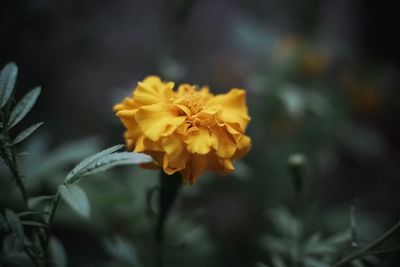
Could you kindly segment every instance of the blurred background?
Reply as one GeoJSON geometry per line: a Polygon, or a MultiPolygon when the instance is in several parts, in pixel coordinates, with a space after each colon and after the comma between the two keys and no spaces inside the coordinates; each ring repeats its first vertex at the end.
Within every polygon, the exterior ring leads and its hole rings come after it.
{"type": "MultiPolygon", "coordinates": [[[[400,131],[399,50],[397,14],[394,4],[374,1],[348,0],[245,0],[153,0],[147,1],[3,0],[0,9],[0,66],[14,60],[18,66],[17,99],[37,84],[43,87],[42,94],[30,117],[26,119],[19,130],[37,121],[45,121],[44,125],[24,147],[30,153],[24,163],[31,195],[50,194],[68,169],[81,159],[107,146],[123,142],[123,128],[112,111],[112,106],[131,93],[132,88],[147,75],[156,74],[164,79],[210,86],[214,93],[223,93],[234,87],[245,88],[252,121],[248,131],[253,140],[253,148],[247,157],[236,164],[237,171],[228,179],[205,174],[197,185],[184,188],[169,224],[170,244],[168,266],[257,266],[259,261],[269,263],[276,253],[260,239],[274,231],[270,211],[290,209],[293,205],[293,187],[287,166],[287,157],[295,152],[303,152],[308,158],[301,204],[305,219],[302,223],[307,233],[321,232],[325,236],[349,227],[349,206],[354,206],[360,244],[371,240],[394,222],[399,214],[400,188],[400,131]]],[[[90,221],[81,220],[65,206],[56,217],[55,234],[64,245],[69,266],[152,266],[153,191],[158,181],[156,172],[125,167],[83,182],[92,205],[93,215],[90,221]]],[[[17,206],[15,199],[1,189],[0,206],[17,206]]],[[[386,254],[380,266],[397,266],[400,257],[386,254]]]]}

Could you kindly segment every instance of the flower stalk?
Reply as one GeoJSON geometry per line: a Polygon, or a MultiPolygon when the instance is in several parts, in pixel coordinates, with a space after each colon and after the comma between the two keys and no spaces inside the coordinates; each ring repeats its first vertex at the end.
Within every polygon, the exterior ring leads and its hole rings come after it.
{"type": "Polygon", "coordinates": [[[27,191],[18,167],[18,163],[16,157],[16,153],[14,148],[11,144],[11,140],[9,132],[8,123],[8,117],[1,111],[1,120],[3,124],[1,128],[2,141],[1,152],[2,157],[10,171],[14,179],[23,199],[24,207],[27,210],[29,210],[28,201],[27,191]]]}
{"type": "Polygon", "coordinates": [[[172,175],[168,175],[162,171],[160,173],[160,184],[159,207],[159,214],[156,227],[155,235],[157,246],[157,267],[163,267],[163,249],[164,233],[165,225],[168,215],[175,200],[178,194],[180,188],[182,184],[182,177],[177,173],[172,175]]]}

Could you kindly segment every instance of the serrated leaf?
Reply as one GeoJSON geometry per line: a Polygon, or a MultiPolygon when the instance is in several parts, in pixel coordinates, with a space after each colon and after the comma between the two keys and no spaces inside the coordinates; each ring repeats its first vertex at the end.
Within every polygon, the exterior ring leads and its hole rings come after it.
{"type": "Polygon", "coordinates": [[[14,88],[16,81],[18,70],[18,69],[15,63],[8,63],[2,70],[0,74],[0,109],[2,109],[8,101],[14,89],[14,88]]]}
{"type": "Polygon", "coordinates": [[[105,171],[113,167],[123,165],[138,164],[147,163],[152,161],[151,157],[145,154],[132,152],[118,152],[120,153],[115,153],[107,155],[99,159],[94,163],[89,165],[85,171],[81,173],[81,176],[93,175],[94,174],[105,171]]]}
{"type": "Polygon", "coordinates": [[[94,161],[104,156],[112,153],[116,151],[121,149],[125,145],[115,145],[115,146],[108,148],[85,159],[82,161],[71,170],[68,174],[65,179],[66,182],[69,182],[73,177],[77,176],[80,171],[81,171],[88,165],[94,161]]]}
{"type": "Polygon", "coordinates": [[[53,235],[50,239],[49,244],[50,255],[51,261],[51,266],[56,267],[66,267],[67,265],[67,260],[66,253],[64,247],[60,241],[56,238],[53,235]]]}
{"type": "Polygon", "coordinates": [[[8,124],[10,128],[14,126],[22,120],[28,113],[32,108],[40,94],[41,90],[41,88],[40,87],[36,87],[26,94],[23,98],[15,107],[11,112],[8,124]]]}
{"type": "Polygon", "coordinates": [[[15,145],[19,143],[24,140],[37,130],[43,123],[44,122],[39,122],[29,127],[17,135],[13,141],[12,140],[12,145],[15,145]]]}
{"type": "Polygon", "coordinates": [[[59,187],[59,191],[61,195],[61,196],[65,201],[73,210],[86,219],[88,219],[90,215],[90,205],[86,194],[78,185],[74,184],[68,184],[66,185],[60,185],[59,187]]]}

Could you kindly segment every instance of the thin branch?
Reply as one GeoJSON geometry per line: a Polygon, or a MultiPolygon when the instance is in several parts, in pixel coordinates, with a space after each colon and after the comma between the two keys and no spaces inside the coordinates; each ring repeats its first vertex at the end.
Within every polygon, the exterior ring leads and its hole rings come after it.
{"type": "Polygon", "coordinates": [[[400,221],[399,221],[387,231],[377,239],[374,241],[369,245],[364,248],[349,255],[345,257],[333,265],[333,267],[336,267],[343,266],[358,258],[362,257],[364,255],[368,254],[372,251],[379,246],[389,238],[395,234],[400,228],[400,221]]]}

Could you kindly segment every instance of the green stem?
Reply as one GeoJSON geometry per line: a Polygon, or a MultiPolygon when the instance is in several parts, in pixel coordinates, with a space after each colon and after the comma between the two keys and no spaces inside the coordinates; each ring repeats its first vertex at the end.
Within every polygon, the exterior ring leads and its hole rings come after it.
{"type": "Polygon", "coordinates": [[[11,144],[11,140],[9,130],[7,125],[8,121],[8,116],[1,112],[1,119],[3,123],[2,128],[3,142],[1,150],[1,153],[4,158],[4,160],[11,172],[23,199],[24,205],[27,210],[30,210],[28,204],[28,198],[26,189],[24,184],[23,179],[19,171],[18,164],[15,151],[11,144]]]}
{"type": "Polygon", "coordinates": [[[54,196],[52,205],[49,216],[48,221],[48,223],[49,227],[50,227],[54,219],[58,206],[61,197],[59,192],[58,190],[55,196],[54,196]]]}
{"type": "Polygon", "coordinates": [[[177,196],[180,188],[182,184],[182,179],[180,174],[176,173],[172,175],[168,175],[161,171],[160,182],[159,215],[156,227],[155,237],[157,244],[157,267],[163,267],[163,252],[164,232],[166,219],[177,196]]]}
{"type": "Polygon", "coordinates": [[[343,266],[360,257],[361,257],[366,254],[373,250],[379,246],[389,238],[395,234],[400,228],[400,221],[399,221],[387,231],[377,239],[369,245],[366,247],[347,256],[342,259],[333,265],[333,267],[336,267],[343,266]]]}

